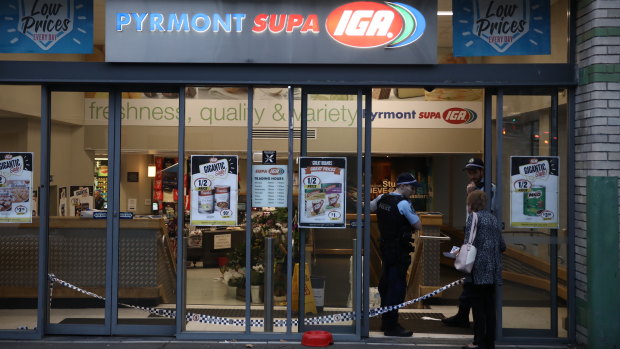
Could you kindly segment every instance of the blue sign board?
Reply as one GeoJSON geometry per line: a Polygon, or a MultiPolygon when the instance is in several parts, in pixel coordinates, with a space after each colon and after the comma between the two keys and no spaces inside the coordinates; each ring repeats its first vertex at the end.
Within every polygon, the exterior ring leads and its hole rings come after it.
{"type": "Polygon", "coordinates": [[[93,0],[7,0],[1,2],[0,9],[0,36],[0,53],[57,53],[88,54],[93,52],[93,0]]]}
{"type": "Polygon", "coordinates": [[[453,0],[453,51],[455,57],[472,56],[530,55],[539,55],[550,54],[550,9],[549,0],[453,0]]]}

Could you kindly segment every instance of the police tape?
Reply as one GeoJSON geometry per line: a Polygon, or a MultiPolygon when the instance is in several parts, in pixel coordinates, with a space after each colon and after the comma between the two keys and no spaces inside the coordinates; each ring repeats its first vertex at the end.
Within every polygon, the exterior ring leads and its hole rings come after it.
{"type": "MultiPolygon", "coordinates": [[[[399,304],[370,309],[369,313],[369,317],[374,317],[395,310],[399,309],[432,297],[450,288],[464,283],[464,277],[434,291],[417,298],[399,304]]],[[[246,320],[242,318],[227,318],[195,313],[186,313],[186,320],[189,322],[196,322],[208,324],[221,325],[246,326],[246,320]]],[[[356,312],[346,312],[344,313],[334,314],[304,319],[305,325],[316,325],[333,323],[356,320],[356,312]]],[[[55,283],[89,296],[105,301],[105,298],[94,293],[85,290],[63,280],[59,279],[53,274],[48,274],[50,289],[50,304],[52,299],[53,289],[55,283]]],[[[154,308],[131,305],[123,303],[119,303],[119,305],[144,311],[154,315],[176,319],[176,311],[170,309],[154,308]]],[[[264,319],[250,319],[250,327],[264,327],[264,319]]],[[[285,327],[288,323],[288,319],[275,319],[273,323],[274,327],[285,327]]],[[[291,319],[291,325],[296,326],[299,324],[298,319],[291,319]]]]}

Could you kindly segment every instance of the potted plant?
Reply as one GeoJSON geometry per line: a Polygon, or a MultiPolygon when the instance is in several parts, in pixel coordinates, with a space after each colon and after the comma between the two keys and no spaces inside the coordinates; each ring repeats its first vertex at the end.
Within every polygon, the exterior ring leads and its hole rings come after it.
{"type": "Polygon", "coordinates": [[[263,294],[262,289],[263,291],[264,275],[264,269],[262,264],[252,266],[252,270],[250,271],[251,297],[252,303],[262,303],[263,294]]]}
{"type": "Polygon", "coordinates": [[[236,297],[237,293],[237,288],[239,287],[243,288],[245,280],[244,274],[239,271],[231,270],[226,270],[223,275],[224,280],[228,287],[228,294],[232,297],[236,297]]]}
{"type": "Polygon", "coordinates": [[[228,285],[232,287],[235,287],[235,294],[236,298],[243,301],[245,298],[245,276],[240,276],[242,277],[236,277],[232,278],[228,281],[228,285]]]}

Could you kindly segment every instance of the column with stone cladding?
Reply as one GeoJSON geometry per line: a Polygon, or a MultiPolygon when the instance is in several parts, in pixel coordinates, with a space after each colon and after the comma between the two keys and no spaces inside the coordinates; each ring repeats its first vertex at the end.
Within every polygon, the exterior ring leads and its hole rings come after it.
{"type": "Polygon", "coordinates": [[[588,333],[586,312],[587,290],[587,283],[586,178],[590,176],[620,176],[620,0],[579,0],[577,4],[577,46],[576,59],[579,71],[579,85],[576,92],[575,153],[575,227],[577,319],[577,340],[581,343],[587,343],[588,333]]]}

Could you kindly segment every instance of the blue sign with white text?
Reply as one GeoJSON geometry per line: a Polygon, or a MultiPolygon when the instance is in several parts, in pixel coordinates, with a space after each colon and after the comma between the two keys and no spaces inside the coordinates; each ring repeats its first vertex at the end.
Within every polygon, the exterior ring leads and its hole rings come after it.
{"type": "Polygon", "coordinates": [[[541,55],[550,54],[550,7],[549,0],[453,0],[453,51],[455,57],[472,56],[527,55],[541,55]]]}
{"type": "Polygon", "coordinates": [[[2,0],[0,6],[0,32],[4,33],[0,37],[0,53],[58,53],[87,54],[93,52],[93,0],[2,0]]]}

